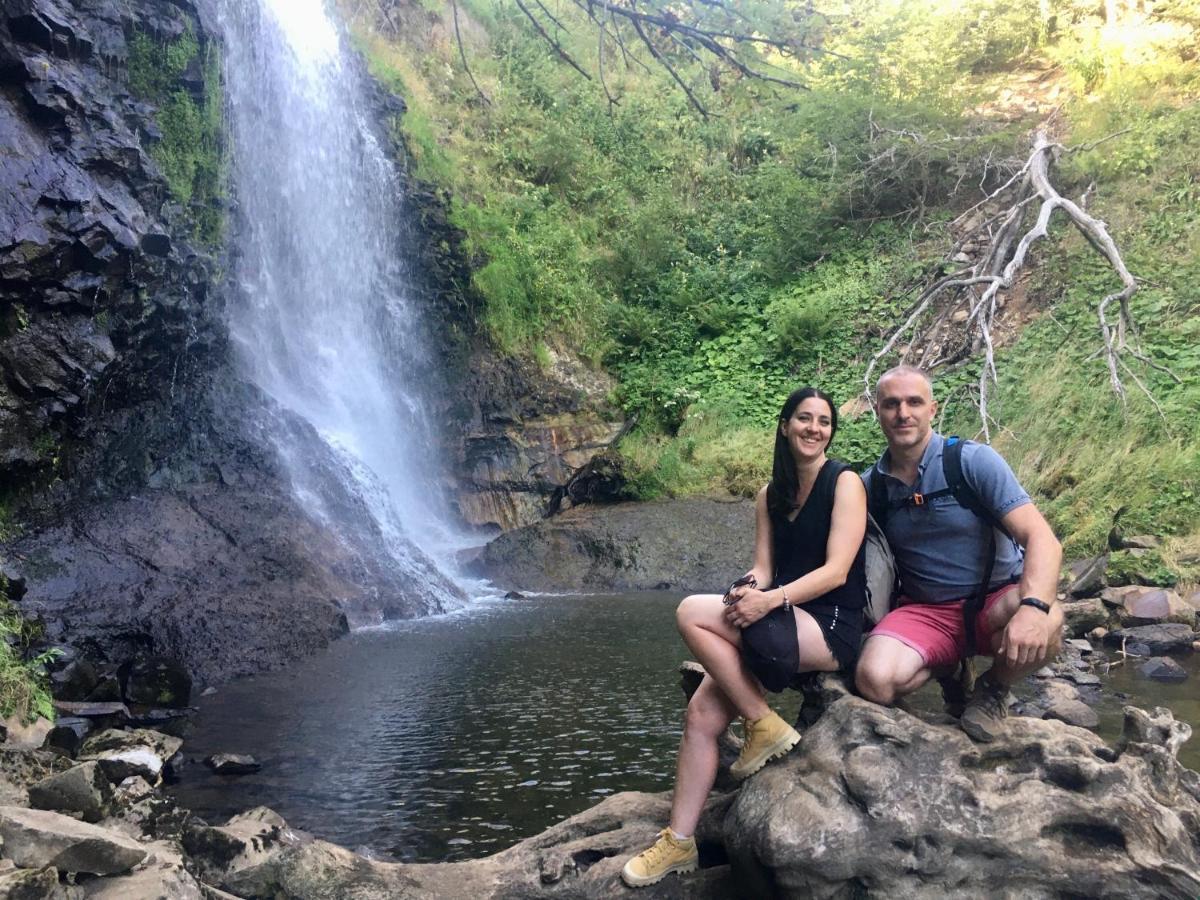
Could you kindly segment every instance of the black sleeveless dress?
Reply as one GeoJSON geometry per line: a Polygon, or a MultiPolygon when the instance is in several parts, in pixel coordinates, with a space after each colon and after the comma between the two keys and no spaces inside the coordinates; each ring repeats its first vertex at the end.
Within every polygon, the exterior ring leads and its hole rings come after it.
{"type": "MultiPolygon", "coordinates": [[[[849,466],[837,460],[827,460],[818,474],[809,496],[793,521],[772,515],[773,547],[775,564],[774,585],[788,584],[825,564],[837,479],[849,466]]],[[[861,643],[866,592],[864,563],[865,547],[861,545],[844,584],[821,596],[796,606],[812,616],[819,625],[829,649],[842,670],[849,671],[856,662],[861,643]]],[[[779,607],[742,631],[742,656],[748,667],[769,691],[778,692],[789,686],[796,676],[799,665],[799,651],[794,613],[779,607]]]]}

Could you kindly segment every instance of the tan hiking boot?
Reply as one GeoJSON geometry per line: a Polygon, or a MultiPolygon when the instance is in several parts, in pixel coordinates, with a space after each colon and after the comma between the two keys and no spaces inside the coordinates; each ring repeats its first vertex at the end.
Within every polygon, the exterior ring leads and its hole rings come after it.
{"type": "Polygon", "coordinates": [[[1008,702],[1010,694],[1008,687],[994,680],[989,671],[979,678],[976,682],[974,691],[961,717],[960,723],[964,732],[977,742],[992,742],[1002,733],[1008,713],[1008,702]]]}
{"type": "Polygon", "coordinates": [[[744,732],[744,743],[739,757],[730,767],[730,773],[734,779],[740,781],[760,770],[770,759],[783,756],[799,742],[801,735],[772,710],[757,720],[743,720],[744,732]]]}
{"type": "Polygon", "coordinates": [[[684,873],[695,871],[698,866],[698,851],[694,837],[681,840],[676,839],[668,827],[661,831],[658,839],[651,847],[629,860],[622,869],[621,878],[629,887],[641,887],[656,883],[672,872],[684,873]]]}

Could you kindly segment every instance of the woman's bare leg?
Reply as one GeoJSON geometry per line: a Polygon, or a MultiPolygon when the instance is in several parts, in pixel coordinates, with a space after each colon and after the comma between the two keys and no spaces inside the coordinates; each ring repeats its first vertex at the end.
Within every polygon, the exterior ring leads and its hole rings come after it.
{"type": "Polygon", "coordinates": [[[670,824],[671,829],[680,837],[689,837],[694,834],[705,802],[715,781],[719,763],[718,739],[738,712],[712,678],[706,675],[688,703],[684,732],[680,745],[670,824]]]}
{"type": "Polygon", "coordinates": [[[683,737],[680,746],[670,828],[681,836],[693,835],[704,804],[715,780],[719,760],[718,739],[736,715],[756,720],[769,712],[761,686],[743,664],[740,653],[740,630],[725,622],[720,595],[689,595],[680,605],[677,612],[678,627],[685,642],[707,673],[688,705],[683,737]]]}
{"type": "Polygon", "coordinates": [[[829,672],[838,670],[838,663],[827,643],[820,626],[815,619],[801,608],[793,608],[797,634],[799,653],[799,665],[798,672],[829,672]]]}
{"type": "Polygon", "coordinates": [[[677,611],[677,623],[684,641],[734,708],[737,714],[749,719],[758,719],[771,710],[765,701],[763,688],[745,666],[740,655],[741,630],[728,624],[724,618],[720,594],[699,594],[684,598],[677,611]]]}

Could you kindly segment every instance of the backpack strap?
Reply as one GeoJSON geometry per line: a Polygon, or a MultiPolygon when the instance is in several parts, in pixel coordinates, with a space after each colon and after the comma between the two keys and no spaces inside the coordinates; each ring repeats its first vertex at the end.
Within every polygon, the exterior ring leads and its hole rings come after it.
{"type": "Polygon", "coordinates": [[[887,487],[885,477],[876,466],[871,473],[868,492],[868,512],[875,520],[881,530],[885,529],[888,518],[892,508],[889,502],[887,487]]]}
{"type": "Polygon", "coordinates": [[[984,538],[985,550],[982,577],[974,594],[966,599],[963,606],[964,632],[967,660],[977,652],[974,623],[987,597],[995,562],[997,529],[1011,539],[1009,531],[982,501],[972,486],[966,481],[962,466],[962,450],[965,442],[957,436],[950,436],[945,439],[943,451],[943,474],[948,486],[945,490],[926,495],[926,499],[951,493],[959,505],[971,512],[987,525],[984,538]]]}

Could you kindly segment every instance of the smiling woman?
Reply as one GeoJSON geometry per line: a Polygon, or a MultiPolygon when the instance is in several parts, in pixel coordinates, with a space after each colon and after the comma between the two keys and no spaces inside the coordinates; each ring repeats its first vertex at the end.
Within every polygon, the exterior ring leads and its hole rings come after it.
{"type": "Polygon", "coordinates": [[[837,429],[837,409],[831,397],[814,387],[792,391],[778,416],[772,480],[757,493],[754,567],[725,595],[690,595],[680,605],[676,619],[685,642],[707,673],[689,702],[670,821],[655,844],[626,863],[621,877],[634,888],[655,883],[671,873],[692,871],[699,862],[694,833],[703,805],[718,773],[718,738],[737,715],[745,721],[745,743],[729,774],[741,781],[795,746],[801,736],[766,704],[764,691],[782,692],[802,673],[851,669],[861,640],[865,587],[863,541],[866,525],[866,495],[859,477],[845,464],[825,456],[837,429]]]}

